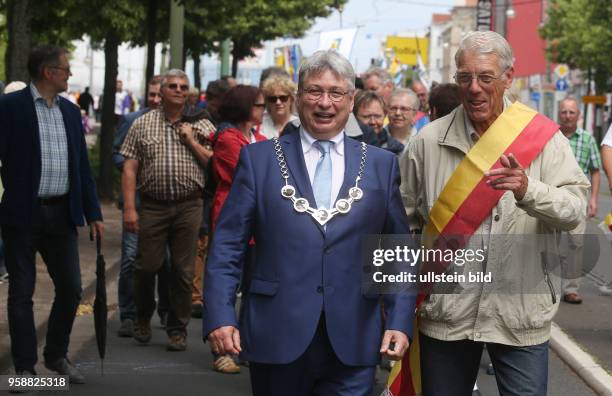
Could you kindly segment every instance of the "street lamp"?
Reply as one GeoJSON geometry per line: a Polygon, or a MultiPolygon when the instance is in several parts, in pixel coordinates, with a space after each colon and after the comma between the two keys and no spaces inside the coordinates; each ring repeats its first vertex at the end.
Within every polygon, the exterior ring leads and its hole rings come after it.
{"type": "Polygon", "coordinates": [[[516,16],[516,13],[513,7],[512,6],[512,1],[510,0],[508,0],[508,5],[506,11],[505,10],[506,16],[507,18],[512,19],[516,16]]]}

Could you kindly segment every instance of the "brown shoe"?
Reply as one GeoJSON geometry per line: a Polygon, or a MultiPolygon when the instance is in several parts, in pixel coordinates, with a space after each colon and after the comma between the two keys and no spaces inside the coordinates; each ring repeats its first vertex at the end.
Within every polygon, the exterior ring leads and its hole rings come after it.
{"type": "Polygon", "coordinates": [[[167,346],[167,350],[170,351],[185,351],[186,349],[186,338],[185,334],[177,333],[170,335],[169,340],[167,346]]]}
{"type": "Polygon", "coordinates": [[[230,374],[235,374],[240,373],[240,368],[234,361],[231,356],[225,355],[216,358],[213,364],[214,370],[221,373],[230,374]]]}
{"type": "Polygon", "coordinates": [[[583,300],[582,299],[578,293],[568,293],[563,296],[563,301],[567,303],[574,304],[581,304],[583,300]]]}
{"type": "Polygon", "coordinates": [[[152,337],[152,333],[151,328],[150,321],[145,322],[137,321],[134,327],[133,338],[141,344],[145,344],[149,343],[152,337]]]}

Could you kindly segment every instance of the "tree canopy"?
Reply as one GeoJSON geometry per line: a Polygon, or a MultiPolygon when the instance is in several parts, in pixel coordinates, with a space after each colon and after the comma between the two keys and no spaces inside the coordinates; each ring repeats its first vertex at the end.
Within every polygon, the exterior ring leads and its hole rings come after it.
{"type": "Polygon", "coordinates": [[[547,54],[551,61],[566,63],[572,67],[586,70],[593,69],[597,92],[605,92],[608,79],[612,74],[612,29],[610,28],[612,19],[612,0],[551,0],[547,11],[548,19],[540,30],[541,36],[548,40],[547,54]]]}

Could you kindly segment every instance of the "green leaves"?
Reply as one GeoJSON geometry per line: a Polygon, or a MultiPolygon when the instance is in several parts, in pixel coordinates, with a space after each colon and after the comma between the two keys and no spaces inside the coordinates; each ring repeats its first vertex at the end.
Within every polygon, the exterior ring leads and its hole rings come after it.
{"type": "Polygon", "coordinates": [[[548,20],[540,29],[540,35],[548,41],[547,55],[551,61],[567,63],[572,67],[584,70],[594,69],[597,91],[602,92],[606,90],[606,81],[612,73],[612,32],[610,28],[612,21],[612,2],[608,0],[550,0],[548,11],[548,20]]]}

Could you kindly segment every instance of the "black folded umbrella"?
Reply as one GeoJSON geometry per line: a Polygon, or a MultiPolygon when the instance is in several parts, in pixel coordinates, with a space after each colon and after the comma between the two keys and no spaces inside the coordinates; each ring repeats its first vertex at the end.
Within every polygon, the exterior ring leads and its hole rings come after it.
{"type": "Polygon", "coordinates": [[[104,369],[103,364],[105,355],[107,332],[107,297],[105,281],[105,261],[101,251],[101,240],[99,235],[96,235],[96,242],[97,255],[96,266],[96,274],[97,278],[96,283],[96,291],[93,309],[94,315],[94,322],[96,339],[100,358],[101,360],[101,372],[104,376],[104,369]]]}

